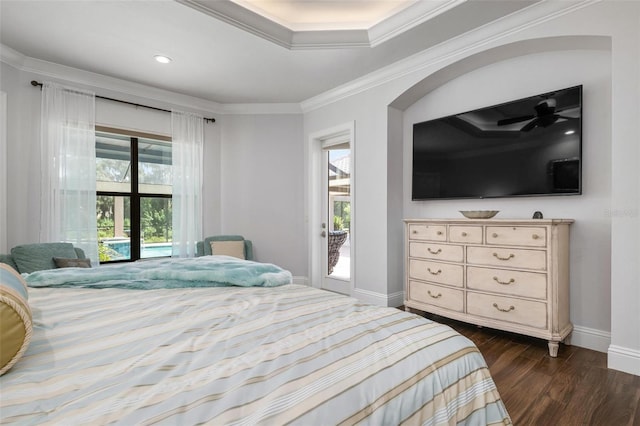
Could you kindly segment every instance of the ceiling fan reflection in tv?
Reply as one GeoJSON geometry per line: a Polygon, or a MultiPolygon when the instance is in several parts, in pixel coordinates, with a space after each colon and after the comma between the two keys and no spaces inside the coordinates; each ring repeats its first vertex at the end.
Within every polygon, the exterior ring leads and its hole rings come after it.
{"type": "Polygon", "coordinates": [[[534,106],[535,114],[503,119],[497,122],[497,126],[502,126],[509,125],[521,122],[528,121],[519,131],[528,132],[537,127],[545,128],[550,126],[560,119],[571,120],[577,117],[572,117],[560,115],[556,110],[557,101],[553,98],[548,98],[540,101],[534,106]]]}

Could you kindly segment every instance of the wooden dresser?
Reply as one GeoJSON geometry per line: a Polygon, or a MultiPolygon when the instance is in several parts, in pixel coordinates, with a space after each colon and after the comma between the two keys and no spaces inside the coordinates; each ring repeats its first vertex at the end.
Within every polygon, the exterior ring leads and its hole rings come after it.
{"type": "Polygon", "coordinates": [[[479,325],[541,338],[548,340],[549,352],[552,357],[557,357],[559,343],[573,330],[569,318],[569,227],[573,220],[561,219],[514,220],[494,219],[416,219],[406,221],[406,259],[405,306],[407,310],[415,309],[479,325]]]}

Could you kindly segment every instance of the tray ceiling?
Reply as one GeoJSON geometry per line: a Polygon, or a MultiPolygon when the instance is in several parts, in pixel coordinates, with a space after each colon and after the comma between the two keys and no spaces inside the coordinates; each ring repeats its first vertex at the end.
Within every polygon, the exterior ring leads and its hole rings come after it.
{"type": "MultiPolygon", "coordinates": [[[[82,82],[107,88],[123,88],[138,84],[223,104],[297,104],[327,92],[353,83],[397,62],[534,5],[538,0],[470,0],[466,1],[434,0],[406,1],[381,0],[388,7],[368,15],[369,0],[337,1],[296,1],[282,0],[280,6],[329,7],[340,5],[336,12],[350,22],[358,20],[344,10],[347,5],[354,11],[362,10],[362,28],[321,30],[322,22],[291,22],[293,18],[270,9],[258,0],[249,9],[229,0],[111,0],[89,1],[41,0],[1,0],[0,5],[0,54],[3,61],[23,70],[63,80],[82,82]],[[153,58],[156,54],[173,58],[171,64],[159,64],[153,58]],[[259,5],[263,10],[268,18],[254,11],[259,5]],[[315,30],[300,30],[307,24],[314,26],[315,30]]],[[[324,17],[327,24],[337,19],[324,17]]]]}
{"type": "Polygon", "coordinates": [[[405,0],[346,0],[340,1],[302,0],[177,0],[183,4],[289,49],[327,49],[359,47],[373,47],[405,32],[467,1],[468,0],[431,0],[427,1],[405,0]]]}

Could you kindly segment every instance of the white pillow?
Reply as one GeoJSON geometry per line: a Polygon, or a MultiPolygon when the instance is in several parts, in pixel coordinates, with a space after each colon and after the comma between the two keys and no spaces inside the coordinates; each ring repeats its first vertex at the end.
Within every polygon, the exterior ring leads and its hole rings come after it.
{"type": "Polygon", "coordinates": [[[244,246],[244,241],[210,241],[211,249],[213,255],[223,255],[232,256],[241,259],[245,259],[244,246]]]}

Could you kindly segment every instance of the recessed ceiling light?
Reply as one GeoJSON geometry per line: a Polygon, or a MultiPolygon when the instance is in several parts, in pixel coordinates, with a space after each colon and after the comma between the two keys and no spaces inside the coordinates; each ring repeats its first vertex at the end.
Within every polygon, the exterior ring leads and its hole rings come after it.
{"type": "Polygon", "coordinates": [[[172,59],[166,56],[160,55],[155,55],[154,58],[157,62],[165,64],[172,62],[172,59]]]}
{"type": "Polygon", "coordinates": [[[570,135],[575,133],[575,130],[569,130],[565,132],[565,135],[570,135]]]}

